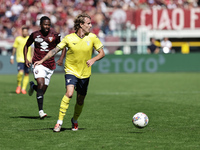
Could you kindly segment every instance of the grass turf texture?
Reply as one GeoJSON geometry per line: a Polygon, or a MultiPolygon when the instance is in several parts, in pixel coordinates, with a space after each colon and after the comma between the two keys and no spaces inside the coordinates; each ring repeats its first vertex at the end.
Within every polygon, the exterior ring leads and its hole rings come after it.
{"type": "MultiPolygon", "coordinates": [[[[50,85],[44,97],[44,110],[49,116],[43,120],[39,120],[38,110],[35,93],[30,97],[27,95],[15,94],[16,82],[16,75],[0,75],[0,82],[0,150],[23,149],[39,150],[71,149],[78,150],[117,149],[121,150],[136,149],[145,149],[149,150],[160,149],[172,149],[176,150],[183,149],[189,150],[200,149],[199,139],[200,131],[199,121],[200,115],[199,111],[200,105],[199,99],[200,95],[200,84],[199,73],[162,73],[142,74],[93,74],[91,77],[89,88],[84,107],[83,112],[79,119],[79,131],[75,132],[70,130],[71,126],[70,120],[73,114],[76,93],[71,100],[69,109],[65,117],[62,128],[62,132],[54,134],[52,130],[57,120],[60,102],[65,92],[64,74],[53,74],[50,85]],[[132,116],[138,112],[143,112],[147,114],[150,120],[147,128],[139,129],[133,126],[132,121],[132,116]]],[[[32,73],[29,79],[33,79],[32,73]]]]}

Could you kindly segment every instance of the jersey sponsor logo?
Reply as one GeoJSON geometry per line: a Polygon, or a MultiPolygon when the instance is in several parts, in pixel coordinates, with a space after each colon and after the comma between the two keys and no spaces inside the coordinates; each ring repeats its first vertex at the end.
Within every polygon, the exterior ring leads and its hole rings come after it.
{"type": "Polygon", "coordinates": [[[39,50],[43,51],[50,51],[46,48],[48,48],[48,43],[44,41],[45,42],[40,43],[42,49],[39,50]]]}
{"type": "Polygon", "coordinates": [[[44,41],[42,40],[44,39],[40,38],[40,35],[35,38],[35,42],[39,42],[40,43],[44,41]]]}
{"type": "Polygon", "coordinates": [[[78,43],[73,43],[75,45],[78,43]]]}
{"type": "Polygon", "coordinates": [[[53,37],[48,37],[49,42],[52,42],[53,41],[53,37]]]}

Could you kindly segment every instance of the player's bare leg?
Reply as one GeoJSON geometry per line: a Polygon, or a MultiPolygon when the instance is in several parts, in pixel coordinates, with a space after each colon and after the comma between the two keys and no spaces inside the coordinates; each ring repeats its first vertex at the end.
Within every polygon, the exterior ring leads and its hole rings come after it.
{"type": "MultiPolygon", "coordinates": [[[[30,81],[29,85],[30,87],[29,86],[29,91],[28,92],[29,96],[33,96],[32,95],[35,90],[37,93],[37,85],[35,85],[33,81],[30,81]]],[[[43,89],[43,93],[44,95],[46,91],[48,86],[46,85],[44,85],[43,89]]]]}

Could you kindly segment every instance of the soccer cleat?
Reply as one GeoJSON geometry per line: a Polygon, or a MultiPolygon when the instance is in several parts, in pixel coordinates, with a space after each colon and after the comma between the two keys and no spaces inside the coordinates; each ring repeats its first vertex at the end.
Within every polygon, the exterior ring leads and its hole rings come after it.
{"type": "Polygon", "coordinates": [[[61,128],[61,125],[60,124],[56,124],[53,130],[55,132],[60,132],[61,128]]]}
{"type": "Polygon", "coordinates": [[[22,94],[26,94],[27,93],[26,90],[23,89],[21,90],[22,94]]]}
{"type": "Polygon", "coordinates": [[[32,81],[29,83],[30,87],[28,92],[29,96],[33,96],[32,95],[34,91],[33,86],[34,86],[34,82],[32,81]]]}
{"type": "Polygon", "coordinates": [[[19,85],[16,89],[16,93],[19,94],[20,94],[21,91],[21,87],[19,85]]]}
{"type": "Polygon", "coordinates": [[[39,113],[40,119],[42,119],[46,117],[47,116],[46,112],[45,114],[43,110],[40,110],[39,113]]]}
{"type": "Polygon", "coordinates": [[[78,123],[74,123],[73,121],[73,117],[71,120],[72,126],[71,130],[76,131],[78,130],[78,123]]]}

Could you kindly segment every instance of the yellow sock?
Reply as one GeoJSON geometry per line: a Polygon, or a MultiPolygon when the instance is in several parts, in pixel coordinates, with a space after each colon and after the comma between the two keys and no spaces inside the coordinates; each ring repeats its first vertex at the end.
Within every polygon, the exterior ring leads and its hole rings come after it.
{"type": "Polygon", "coordinates": [[[20,86],[21,88],[21,83],[23,75],[23,72],[19,71],[17,75],[17,86],[20,86]]]}
{"type": "Polygon", "coordinates": [[[64,95],[61,102],[60,107],[59,115],[58,120],[63,120],[67,110],[69,106],[69,103],[71,98],[69,98],[65,95],[64,95]]]}
{"type": "Polygon", "coordinates": [[[76,103],[74,113],[73,120],[77,120],[80,115],[82,111],[82,109],[84,105],[85,104],[81,105],[80,105],[76,103]]]}
{"type": "Polygon", "coordinates": [[[27,84],[28,86],[29,79],[29,75],[25,75],[23,80],[23,84],[22,89],[26,90],[27,84]]]}

